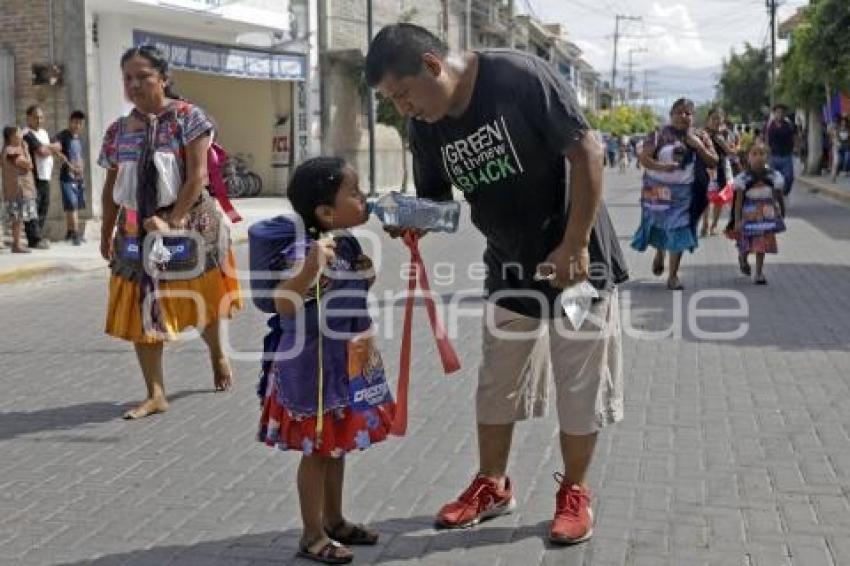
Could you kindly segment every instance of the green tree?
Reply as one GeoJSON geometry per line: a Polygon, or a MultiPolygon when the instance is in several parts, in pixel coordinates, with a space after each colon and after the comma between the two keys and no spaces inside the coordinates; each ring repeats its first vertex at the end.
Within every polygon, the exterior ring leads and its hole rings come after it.
{"type": "Polygon", "coordinates": [[[728,60],[724,59],[719,84],[719,97],[723,107],[730,113],[740,115],[744,122],[752,122],[766,119],[769,102],[769,84],[770,66],[766,48],[757,48],[746,42],[743,53],[738,54],[733,49],[728,60]]]}
{"type": "Polygon", "coordinates": [[[809,130],[809,160],[807,164],[807,173],[820,173],[821,137],[820,109],[834,92],[850,90],[850,4],[845,0],[814,0],[805,12],[802,20],[793,32],[788,53],[783,57],[780,70],[778,89],[781,98],[790,104],[806,111],[809,130]]]}
{"type": "Polygon", "coordinates": [[[707,101],[709,102],[704,102],[697,105],[694,111],[694,124],[703,128],[707,122],[709,112],[715,107],[720,106],[714,101],[707,101]]]}
{"type": "Polygon", "coordinates": [[[627,106],[620,106],[613,110],[608,109],[599,111],[598,113],[588,112],[586,117],[593,128],[605,132],[609,132],[618,136],[649,132],[657,128],[658,119],[649,108],[642,108],[638,109],[627,106]]]}

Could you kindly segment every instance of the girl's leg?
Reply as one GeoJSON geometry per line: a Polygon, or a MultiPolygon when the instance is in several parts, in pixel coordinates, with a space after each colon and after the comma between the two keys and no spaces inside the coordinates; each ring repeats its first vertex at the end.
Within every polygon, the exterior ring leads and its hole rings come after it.
{"type": "Polygon", "coordinates": [[[324,524],[326,528],[333,529],[344,522],[344,517],[342,511],[342,497],[344,481],[344,473],[345,463],[344,458],[333,458],[328,460],[325,478],[324,491],[325,496],[323,509],[324,513],[324,524]]]}
{"type": "Polygon", "coordinates": [[[670,262],[668,280],[668,288],[671,290],[680,290],[682,287],[678,277],[678,273],[683,253],[679,252],[674,253],[670,252],[670,262]]]}
{"type": "MultiPolygon", "coordinates": [[[[297,481],[302,520],[304,529],[301,545],[302,552],[306,551],[316,555],[331,541],[325,531],[324,509],[326,505],[326,486],[329,480],[328,476],[329,468],[333,465],[332,460],[326,456],[302,456],[297,475],[297,481]]],[[[339,558],[353,555],[345,546],[334,548],[333,555],[339,558]]],[[[340,469],[334,472],[340,475],[340,469]]]]}
{"type": "Polygon", "coordinates": [[[220,330],[220,320],[217,319],[207,325],[202,333],[202,337],[208,347],[214,378],[214,386],[217,391],[226,391],[232,386],[232,372],[229,361],[226,356],[221,345],[220,330]]]}
{"type": "Polygon", "coordinates": [[[719,222],[723,206],[713,205],[712,208],[712,220],[710,228],[710,232],[713,236],[717,234],[717,227],[719,222]]]}
{"type": "Polygon", "coordinates": [[[709,223],[709,212],[710,204],[703,213],[702,218],[702,225],[700,233],[700,237],[705,237],[708,235],[709,223]]]}
{"type": "Polygon", "coordinates": [[[739,268],[742,273],[747,276],[750,276],[752,272],[748,259],[749,254],[746,252],[739,252],[738,258],[739,260],[739,268]]]}
{"type": "Polygon", "coordinates": [[[652,273],[657,276],[662,275],[664,270],[664,264],[665,254],[664,250],[660,249],[656,249],[655,257],[654,257],[652,265],[652,273]]]}
{"type": "Polygon", "coordinates": [[[759,252],[756,255],[756,265],[755,282],[758,284],[763,284],[766,280],[763,273],[763,269],[765,258],[765,253],[759,252]]]}
{"type": "Polygon", "coordinates": [[[342,510],[342,497],[343,491],[345,462],[344,458],[334,458],[328,460],[325,480],[324,499],[324,514],[323,518],[326,531],[333,539],[346,544],[357,545],[372,545],[378,543],[379,534],[362,525],[353,524],[345,519],[342,510]]]}
{"type": "Polygon", "coordinates": [[[14,251],[22,249],[20,239],[21,241],[21,236],[22,226],[23,222],[19,219],[15,219],[17,220],[12,221],[11,229],[12,235],[12,250],[14,251]]]}
{"type": "Polygon", "coordinates": [[[74,234],[77,230],[77,226],[76,211],[70,210],[72,211],[66,211],[66,232],[69,234],[74,234]]]}
{"type": "Polygon", "coordinates": [[[324,496],[328,458],[323,456],[311,455],[303,455],[297,471],[297,483],[303,527],[303,540],[311,544],[317,541],[323,541],[326,537],[324,532],[323,517],[324,496]]]}
{"type": "Polygon", "coordinates": [[[164,391],[162,357],[164,344],[160,343],[150,344],[135,343],[135,349],[147,389],[147,399],[137,407],[123,414],[125,419],[139,419],[152,414],[164,412],[168,409],[168,403],[164,391]]]}

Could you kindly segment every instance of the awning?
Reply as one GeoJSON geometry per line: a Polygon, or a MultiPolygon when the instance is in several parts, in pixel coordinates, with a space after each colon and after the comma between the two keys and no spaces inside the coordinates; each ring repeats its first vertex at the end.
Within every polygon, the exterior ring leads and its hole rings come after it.
{"type": "Polygon", "coordinates": [[[135,46],[148,44],[156,46],[163,53],[172,68],[232,77],[255,79],[291,81],[304,80],[306,76],[306,58],[303,54],[271,52],[210,43],[162,35],[140,30],[133,30],[133,42],[135,46]]]}

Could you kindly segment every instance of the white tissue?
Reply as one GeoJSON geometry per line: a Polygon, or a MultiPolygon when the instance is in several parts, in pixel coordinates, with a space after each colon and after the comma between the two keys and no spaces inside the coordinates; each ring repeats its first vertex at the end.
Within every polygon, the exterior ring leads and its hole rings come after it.
{"type": "Polygon", "coordinates": [[[599,297],[598,291],[585,280],[578,284],[565,289],[560,296],[560,302],[564,312],[573,326],[574,330],[579,330],[587,317],[591,308],[593,300],[599,297]]]}
{"type": "Polygon", "coordinates": [[[149,259],[152,264],[164,265],[171,260],[172,255],[169,249],[164,244],[162,236],[156,236],[149,255],[149,259]]]}

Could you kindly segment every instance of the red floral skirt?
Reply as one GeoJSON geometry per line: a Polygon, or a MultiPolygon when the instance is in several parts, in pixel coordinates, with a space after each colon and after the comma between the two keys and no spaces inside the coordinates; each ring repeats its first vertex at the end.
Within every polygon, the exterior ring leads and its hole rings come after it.
{"type": "Polygon", "coordinates": [[[276,391],[272,385],[272,391],[265,397],[258,435],[258,440],[269,446],[285,450],[301,451],[306,455],[316,454],[336,458],[356,449],[363,450],[376,443],[383,441],[389,435],[395,412],[395,405],[392,400],[364,411],[359,411],[349,407],[344,407],[325,412],[323,416],[323,427],[320,440],[317,436],[318,419],[316,415],[303,416],[294,414],[289,410],[278,403],[276,391]]]}

